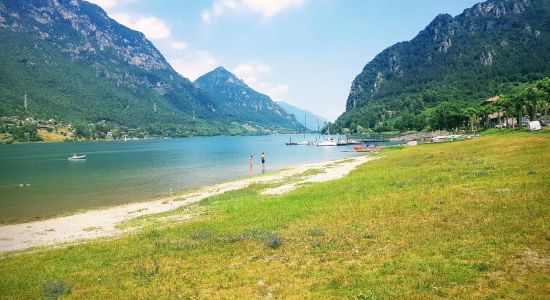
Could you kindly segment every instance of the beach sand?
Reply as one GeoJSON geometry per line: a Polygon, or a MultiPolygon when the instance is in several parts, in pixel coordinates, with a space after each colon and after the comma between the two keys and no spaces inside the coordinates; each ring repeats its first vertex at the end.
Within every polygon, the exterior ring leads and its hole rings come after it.
{"type": "MultiPolygon", "coordinates": [[[[263,195],[280,195],[297,188],[304,183],[329,181],[343,177],[358,166],[372,159],[368,156],[360,156],[333,161],[300,165],[275,173],[204,187],[188,194],[152,201],[129,204],[79,213],[72,215],[25,223],[6,225],[0,226],[0,252],[4,252],[28,249],[32,247],[65,245],[86,240],[102,237],[112,237],[136,228],[124,229],[117,228],[117,225],[140,216],[164,212],[195,203],[212,196],[239,189],[245,188],[252,184],[259,183],[276,183],[293,176],[301,174],[309,170],[319,169],[315,174],[302,176],[295,182],[287,183],[280,186],[262,191],[263,195]]],[[[178,217],[179,220],[190,219],[192,215],[178,217]]]]}

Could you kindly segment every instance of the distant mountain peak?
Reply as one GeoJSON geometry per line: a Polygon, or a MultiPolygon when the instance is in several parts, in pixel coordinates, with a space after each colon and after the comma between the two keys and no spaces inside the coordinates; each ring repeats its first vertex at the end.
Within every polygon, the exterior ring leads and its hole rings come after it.
{"type": "Polygon", "coordinates": [[[283,108],[287,112],[294,115],[298,121],[308,129],[312,131],[316,131],[324,126],[329,120],[323,117],[306,110],[290,104],[285,102],[279,101],[276,103],[283,108]]]}
{"type": "Polygon", "coordinates": [[[226,73],[233,74],[230,72],[222,66],[218,66],[218,67],[211,71],[214,72],[222,73],[226,73]]]}
{"type": "Polygon", "coordinates": [[[240,79],[234,74],[229,71],[222,66],[219,66],[213,70],[199,77],[194,83],[203,83],[208,82],[217,86],[226,85],[232,85],[239,86],[245,88],[250,88],[244,81],[240,79]]]}
{"type": "Polygon", "coordinates": [[[236,120],[247,122],[252,122],[262,126],[271,127],[275,126],[292,130],[298,130],[301,126],[293,115],[288,113],[273,101],[270,97],[255,90],[248,86],[245,82],[223,67],[220,66],[196,79],[194,83],[199,88],[206,92],[216,103],[220,107],[228,111],[234,116],[236,120]]]}
{"type": "Polygon", "coordinates": [[[532,4],[532,0],[492,0],[476,4],[472,8],[465,10],[465,16],[489,17],[500,18],[510,13],[515,14],[521,14],[532,4]]]}
{"type": "Polygon", "coordinates": [[[440,13],[442,14],[438,14],[431,23],[431,25],[434,25],[443,22],[448,22],[453,20],[453,16],[447,13],[440,13]]]}

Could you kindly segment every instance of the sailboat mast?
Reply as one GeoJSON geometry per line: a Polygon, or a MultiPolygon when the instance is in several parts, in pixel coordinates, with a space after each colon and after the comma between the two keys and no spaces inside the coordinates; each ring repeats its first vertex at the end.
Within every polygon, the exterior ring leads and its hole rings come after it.
{"type": "Polygon", "coordinates": [[[319,119],[317,119],[317,129],[318,137],[317,137],[319,141],[320,139],[320,130],[319,119]]]}

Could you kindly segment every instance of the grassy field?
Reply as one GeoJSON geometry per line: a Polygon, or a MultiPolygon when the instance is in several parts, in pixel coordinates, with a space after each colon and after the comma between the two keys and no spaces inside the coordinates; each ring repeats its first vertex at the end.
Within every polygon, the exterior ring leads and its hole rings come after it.
{"type": "Polygon", "coordinates": [[[100,240],[58,249],[43,249],[30,253],[6,254],[0,260],[0,299],[50,297],[114,299],[121,298],[149,299],[154,298],[341,298],[364,299],[407,298],[511,298],[548,299],[550,294],[550,135],[547,131],[542,133],[495,133],[470,141],[424,145],[380,153],[383,158],[365,164],[343,179],[319,184],[310,184],[282,196],[260,196],[259,192],[272,185],[258,185],[207,199],[196,205],[157,216],[144,218],[138,223],[143,229],[118,239],[100,240]],[[192,220],[177,221],[178,214],[196,214],[192,220]]]}
{"type": "Polygon", "coordinates": [[[62,142],[68,138],[63,134],[69,132],[68,129],[60,129],[62,130],[57,130],[50,132],[43,130],[39,130],[37,134],[44,142],[62,142]]]}

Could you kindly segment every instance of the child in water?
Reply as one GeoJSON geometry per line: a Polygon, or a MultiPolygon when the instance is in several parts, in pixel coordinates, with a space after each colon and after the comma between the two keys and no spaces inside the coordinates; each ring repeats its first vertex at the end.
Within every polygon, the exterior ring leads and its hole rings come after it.
{"type": "Polygon", "coordinates": [[[262,166],[265,166],[265,156],[264,152],[262,152],[261,159],[262,166]]]}
{"type": "Polygon", "coordinates": [[[253,155],[250,155],[249,160],[249,166],[251,170],[253,167],[253,155]]]}

